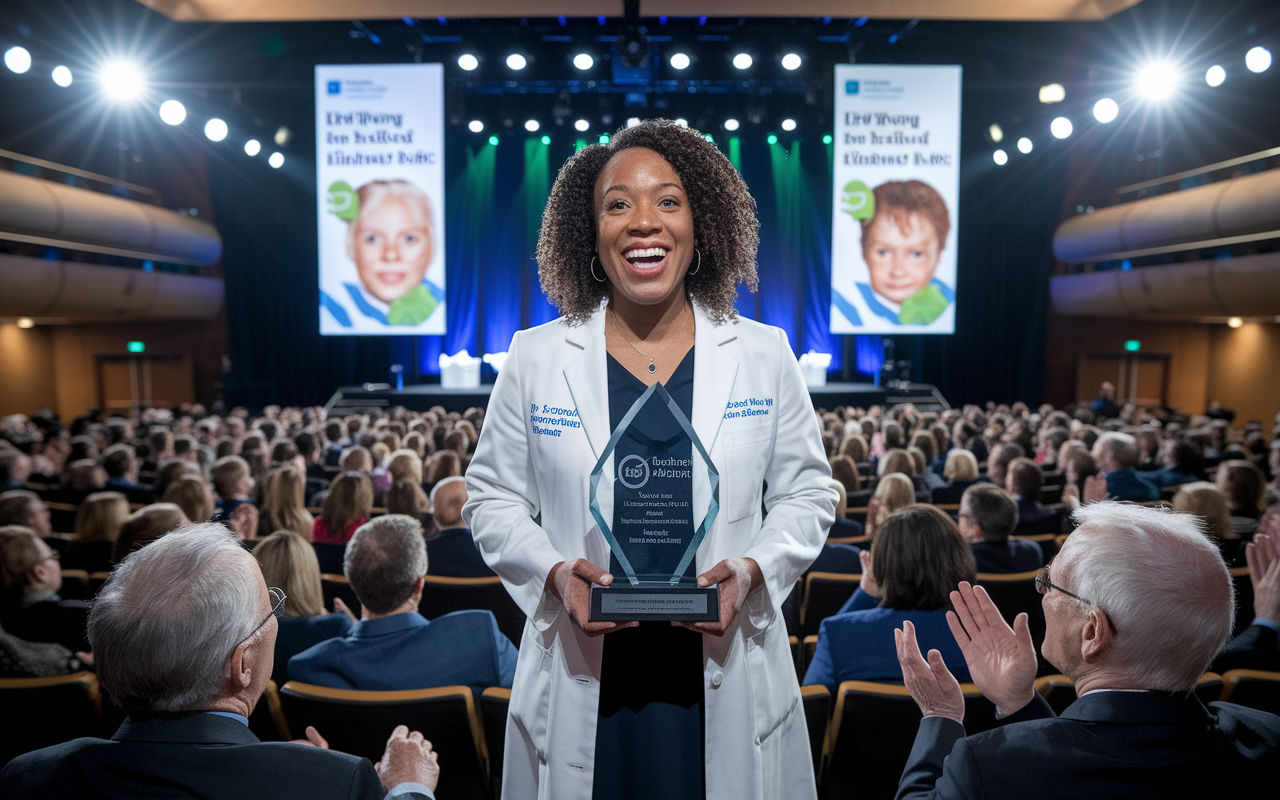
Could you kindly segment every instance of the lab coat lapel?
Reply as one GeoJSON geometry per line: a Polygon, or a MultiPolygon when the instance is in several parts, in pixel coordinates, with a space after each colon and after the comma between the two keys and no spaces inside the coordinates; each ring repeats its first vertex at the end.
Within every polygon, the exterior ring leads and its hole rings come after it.
{"type": "Polygon", "coordinates": [[[563,372],[585,433],[597,459],[607,446],[610,435],[605,335],[603,309],[582,326],[569,328],[565,336],[567,344],[582,349],[581,353],[564,367],[563,372]]]}

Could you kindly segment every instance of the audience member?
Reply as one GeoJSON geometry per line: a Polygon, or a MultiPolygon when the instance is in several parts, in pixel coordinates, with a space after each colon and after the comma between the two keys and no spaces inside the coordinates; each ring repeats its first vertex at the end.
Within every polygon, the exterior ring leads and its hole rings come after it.
{"type": "Polygon", "coordinates": [[[1264,519],[1259,531],[1244,548],[1253,591],[1253,616],[1251,625],[1230,641],[1211,666],[1214,671],[1225,672],[1234,669],[1247,669],[1280,672],[1280,644],[1277,637],[1280,630],[1280,517],[1269,515],[1264,519]]]}
{"type": "Polygon", "coordinates": [[[967,449],[955,448],[948,453],[943,470],[944,485],[931,490],[931,503],[944,505],[958,504],[964,491],[979,480],[978,463],[973,453],[967,449]]]}
{"type": "Polygon", "coordinates": [[[263,483],[264,497],[263,508],[259,516],[258,536],[265,536],[280,530],[291,530],[309,542],[313,535],[315,519],[305,506],[305,490],[306,480],[304,472],[293,463],[287,463],[269,473],[263,483]]]}
{"type": "Polygon", "coordinates": [[[842,491],[844,484],[834,477],[829,485],[841,495],[839,500],[835,519],[828,533],[828,539],[839,539],[862,536],[865,532],[863,525],[855,520],[848,518],[848,496],[842,491]]]}
{"type": "Polygon", "coordinates": [[[149,505],[135,511],[126,518],[122,525],[112,552],[112,561],[117,564],[121,563],[125,557],[180,527],[191,523],[180,507],[172,503],[161,502],[149,505]]]}
{"type": "Polygon", "coordinates": [[[947,630],[946,614],[948,591],[960,581],[972,580],[975,572],[973,555],[952,520],[944,513],[928,505],[916,505],[889,515],[876,533],[870,550],[861,551],[862,579],[853,596],[837,614],[822,621],[816,650],[803,682],[807,685],[824,684],[834,693],[841,682],[848,680],[901,680],[902,673],[890,643],[890,633],[907,620],[914,621],[929,645],[942,651],[949,667],[963,675],[966,671],[961,651],[947,630]]]}
{"type": "Polygon", "coordinates": [[[216,513],[216,498],[212,486],[194,471],[187,471],[169,484],[160,500],[165,503],[171,503],[178,506],[190,521],[197,522],[211,521],[216,513]]]}
{"type": "Polygon", "coordinates": [[[176,458],[171,458],[161,463],[157,470],[152,484],[154,496],[161,499],[172,482],[185,475],[192,474],[204,481],[204,476],[194,463],[176,458]]]}
{"type": "MultiPolygon", "coordinates": [[[[863,528],[857,521],[846,519],[847,502],[842,493],[841,497],[837,504],[836,518],[820,553],[806,572],[819,572],[849,574],[861,573],[860,548],[852,544],[832,541],[835,539],[861,535],[863,528]],[[848,525],[841,526],[842,521],[848,525]]],[[[828,485],[840,492],[843,486],[838,481],[832,480],[828,485]]]]}
{"type": "Polygon", "coordinates": [[[1042,548],[1037,542],[1010,538],[1019,521],[1019,510],[1014,501],[1003,491],[991,484],[976,484],[966,490],[961,499],[958,528],[965,541],[969,542],[975,559],[977,572],[1003,574],[1025,572],[1040,568],[1044,563],[1042,548]]]}
{"type": "Polygon", "coordinates": [[[70,569],[81,569],[91,572],[109,571],[112,567],[111,554],[123,523],[130,513],[128,500],[124,494],[116,491],[92,493],[78,506],[74,526],[74,540],[64,556],[64,565],[70,569]]]}
{"type": "Polygon", "coordinates": [[[211,474],[212,485],[217,496],[217,510],[215,519],[222,520],[230,519],[232,512],[241,505],[252,503],[252,494],[255,484],[248,462],[241,456],[232,455],[219,458],[213,466],[211,474]]]}
{"type": "Polygon", "coordinates": [[[1163,444],[1161,454],[1162,468],[1147,473],[1142,476],[1162,487],[1171,487],[1204,480],[1204,460],[1199,446],[1192,440],[1169,440],[1163,444]]]}
{"type": "Polygon", "coordinates": [[[1090,410],[1099,418],[1119,417],[1120,409],[1115,402],[1115,385],[1108,381],[1104,381],[1101,385],[1099,395],[1090,405],[1090,410]]]}
{"type": "Polygon", "coordinates": [[[306,732],[313,747],[259,742],[246,724],[272,673],[272,657],[277,631],[276,615],[284,609],[285,596],[267,588],[252,558],[221,525],[205,524],[188,528],[134,554],[114,572],[97,598],[89,625],[99,680],[106,692],[130,714],[111,741],[83,738],[20,756],[0,771],[0,781],[8,798],[177,796],[242,800],[249,798],[382,798],[385,792],[412,798],[431,798],[438,778],[437,759],[427,743],[401,726],[392,736],[378,771],[367,760],[331,751],[313,728],[306,732]]]}
{"type": "Polygon", "coordinates": [[[0,492],[23,489],[32,471],[32,460],[18,449],[8,445],[8,442],[3,442],[4,446],[0,446],[0,492]]]}
{"type": "Polygon", "coordinates": [[[140,502],[150,498],[153,487],[138,483],[138,478],[140,467],[133,448],[126,444],[114,444],[106,449],[102,458],[102,465],[107,477],[105,485],[108,489],[124,493],[140,502]]]}
{"type": "Polygon", "coordinates": [[[1018,458],[1011,462],[1007,471],[1006,489],[1016,503],[1018,515],[1017,526],[1013,531],[1014,535],[1024,536],[1059,532],[1061,521],[1059,514],[1039,502],[1044,480],[1042,469],[1030,458],[1018,458]]]}
{"type": "Polygon", "coordinates": [[[430,505],[438,534],[427,541],[427,554],[432,574],[447,577],[489,577],[495,575],[485,562],[469,530],[463,521],[461,511],[467,499],[465,480],[461,477],[445,478],[433,488],[430,497],[430,505]]]}
{"type": "Polygon", "coordinates": [[[1127,504],[1100,501],[1075,512],[1078,526],[1040,581],[1046,625],[1042,656],[1073,680],[1078,698],[1058,719],[1033,687],[1038,662],[1024,613],[1011,629],[982,589],[964,584],[950,596],[956,612],[947,619],[976,686],[996,707],[1003,724],[996,730],[965,737],[964,700],[956,679],[934,651],[926,663],[910,621],[895,633],[905,684],[925,715],[897,794],[898,799],[971,796],[988,791],[1011,798],[1063,792],[1082,797],[1205,797],[1221,795],[1224,784],[1263,787],[1274,783],[1280,751],[1280,717],[1227,703],[1202,704],[1193,689],[1231,634],[1234,610],[1231,579],[1223,560],[1190,517],[1127,504]]]}
{"type": "Polygon", "coordinates": [[[880,478],[868,506],[866,532],[874,536],[878,526],[889,515],[916,502],[915,489],[908,476],[895,471],[880,478]]]}
{"type": "Polygon", "coordinates": [[[33,492],[25,490],[10,490],[0,494],[0,526],[17,525],[29,528],[38,536],[44,537],[52,535],[50,511],[38,495],[33,492]]]}
{"type": "Polygon", "coordinates": [[[1008,466],[1014,459],[1024,457],[1025,453],[1019,445],[1008,443],[1001,443],[993,447],[987,462],[987,476],[992,483],[1001,488],[1007,486],[1007,474],[1008,466]]]}
{"type": "Polygon", "coordinates": [[[0,526],[0,572],[3,578],[3,594],[0,598],[0,626],[10,634],[24,640],[36,642],[56,642],[73,651],[89,651],[85,628],[89,605],[83,601],[62,599],[58,593],[63,585],[59,554],[29,528],[17,525],[0,526]]]}
{"type": "Polygon", "coordinates": [[[315,519],[312,538],[314,542],[345,543],[350,540],[356,529],[367,522],[371,514],[373,505],[373,488],[368,476],[361,472],[348,471],[340,474],[331,484],[324,501],[321,515],[315,519]]]}
{"type": "Polygon", "coordinates": [[[428,564],[420,523],[404,515],[385,515],[360,527],[348,542],[344,562],[344,572],[362,606],[362,618],[349,637],[325,641],[289,659],[289,679],[336,688],[367,690],[406,690],[458,684],[471,686],[477,695],[490,685],[511,688],[518,651],[499,630],[492,611],[482,610],[459,611],[428,621],[418,611],[428,564]]]}
{"type": "Polygon", "coordinates": [[[92,655],[84,652],[76,653],[56,642],[27,642],[0,629],[0,678],[20,678],[60,676],[82,671],[92,666],[92,655]]]}
{"type": "Polygon", "coordinates": [[[1265,476],[1257,466],[1246,460],[1227,460],[1218,465],[1216,485],[1226,497],[1231,514],[1231,531],[1248,539],[1253,535],[1266,508],[1265,497],[1265,476]]]}
{"type": "MultiPolygon", "coordinates": [[[[1159,500],[1160,488],[1137,472],[1138,450],[1135,438],[1128,434],[1112,431],[1100,435],[1093,446],[1092,455],[1097,466],[1099,479],[1105,479],[1105,493],[1111,499],[1141,502],[1159,500]]],[[[1081,495],[1083,499],[1088,492],[1087,484],[1081,495]]]]}
{"type": "Polygon", "coordinates": [[[841,492],[847,496],[861,490],[861,479],[854,461],[849,456],[839,455],[830,460],[832,477],[842,485],[841,492]]]}
{"type": "Polygon", "coordinates": [[[287,679],[287,666],[291,657],[325,640],[350,635],[355,625],[355,618],[339,597],[334,599],[335,613],[325,613],[320,568],[315,552],[308,541],[291,530],[280,530],[261,539],[252,551],[268,584],[280,588],[288,597],[284,615],[280,618],[274,653],[273,679],[281,686],[287,679]]]}

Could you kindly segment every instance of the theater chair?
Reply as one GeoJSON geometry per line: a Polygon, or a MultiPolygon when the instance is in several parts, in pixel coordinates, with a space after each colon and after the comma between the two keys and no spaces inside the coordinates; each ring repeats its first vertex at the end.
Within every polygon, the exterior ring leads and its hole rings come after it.
{"type": "Polygon", "coordinates": [[[343,562],[346,546],[345,544],[321,542],[312,542],[312,546],[317,556],[321,573],[340,574],[344,573],[343,562]]]}
{"type": "Polygon", "coordinates": [[[1253,585],[1250,577],[1249,568],[1247,566],[1229,569],[1234,589],[1236,611],[1235,618],[1235,626],[1231,636],[1237,636],[1249,627],[1254,616],[1253,611],[1254,596],[1253,585]]]}
{"type": "Polygon", "coordinates": [[[805,589],[800,614],[800,633],[802,637],[817,634],[822,620],[837,613],[855,592],[861,581],[861,574],[849,574],[812,572],[805,575],[805,589]]]}
{"type": "MultiPolygon", "coordinates": [[[[1046,533],[1027,535],[1012,535],[1008,538],[1035,542],[1040,545],[1045,563],[1048,563],[1057,554],[1058,548],[1056,541],[1058,535],[1056,533],[1046,533]]],[[[1059,525],[1062,517],[1058,517],[1059,525]]]]}
{"type": "Polygon", "coordinates": [[[812,753],[815,777],[819,774],[822,761],[823,750],[831,714],[831,694],[825,686],[817,685],[801,685],[801,695],[812,753]]]}
{"type": "Polygon", "coordinates": [[[344,574],[322,573],[321,578],[321,587],[325,608],[330,612],[335,611],[334,599],[339,597],[358,618],[361,614],[362,608],[354,591],[350,586],[344,574]]]}
{"type": "Polygon", "coordinates": [[[1224,687],[1221,694],[1221,700],[1280,715],[1280,672],[1271,672],[1255,670],[1238,669],[1229,671],[1222,676],[1224,687]]]}
{"type": "Polygon", "coordinates": [[[781,610],[788,635],[794,638],[800,636],[800,616],[801,602],[803,595],[803,587],[802,580],[798,579],[782,605],[781,610]]]}
{"type": "Polygon", "coordinates": [[[62,585],[58,593],[62,599],[75,600],[87,600],[93,598],[89,586],[89,573],[84,570],[76,569],[61,569],[62,585]]]}
{"type": "MultiPolygon", "coordinates": [[[[1074,682],[1068,677],[1060,673],[1037,678],[1034,685],[1036,690],[1047,702],[1056,715],[1061,715],[1077,698],[1074,682]]],[[[1195,691],[1198,698],[1205,704],[1219,700],[1224,691],[1224,677],[1212,672],[1206,672],[1198,682],[1195,691]]]]}
{"type": "MultiPolygon", "coordinates": [[[[974,583],[983,587],[1011,627],[1018,613],[1023,612],[1028,613],[1028,625],[1036,651],[1039,654],[1045,635],[1045,621],[1042,605],[1042,597],[1036,589],[1035,579],[1041,570],[1026,571],[1028,572],[1004,574],[978,573],[974,583]]],[[[1040,665],[1041,672],[1051,669],[1041,656],[1040,665]]]]}
{"type": "Polygon", "coordinates": [[[511,690],[498,687],[489,687],[482,693],[480,700],[480,713],[483,725],[484,737],[488,752],[490,771],[490,780],[494,790],[493,797],[498,797],[501,784],[501,776],[504,754],[505,736],[511,690]]]}
{"type": "Polygon", "coordinates": [[[291,738],[305,738],[306,726],[314,726],[334,750],[368,758],[376,763],[382,756],[387,740],[397,725],[404,725],[423,734],[438,755],[441,774],[436,796],[453,800],[484,800],[489,794],[488,755],[479,715],[469,686],[454,686],[408,691],[363,691],[335,689],[291,681],[279,689],[280,700],[291,738]]]}
{"type": "Polygon", "coordinates": [[[4,722],[0,726],[0,767],[21,754],[81,737],[106,737],[110,735],[102,721],[100,692],[96,677],[91,672],[80,672],[69,675],[37,678],[0,678],[0,707],[3,711],[4,722]]]}
{"type": "Polygon", "coordinates": [[[430,620],[451,612],[462,610],[482,609],[494,612],[500,631],[519,648],[526,619],[524,613],[510,596],[498,577],[460,578],[427,575],[418,612],[430,620]]]}
{"type": "Polygon", "coordinates": [[[288,724],[284,716],[277,685],[274,680],[269,680],[266,688],[249,716],[249,729],[262,741],[289,741],[290,735],[288,724]]]}
{"type": "MultiPolygon", "coordinates": [[[[818,795],[826,800],[880,800],[893,797],[910,753],[923,715],[905,686],[858,681],[845,681],[838,689],[834,714],[828,730],[823,760],[825,768],[818,795]]],[[[969,735],[992,729],[996,724],[995,706],[970,683],[962,683],[961,688],[965,698],[965,730],[969,735]]]]}

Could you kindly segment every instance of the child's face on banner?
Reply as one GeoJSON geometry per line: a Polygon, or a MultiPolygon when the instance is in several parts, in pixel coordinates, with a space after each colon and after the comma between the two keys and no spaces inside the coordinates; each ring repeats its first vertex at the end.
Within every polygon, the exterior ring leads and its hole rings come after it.
{"type": "Polygon", "coordinates": [[[389,304],[420,284],[424,279],[433,254],[433,242],[430,228],[402,198],[392,196],[362,212],[356,222],[353,256],[359,277],[367,290],[381,301],[389,304]]]}
{"type": "Polygon", "coordinates": [[[872,290],[894,303],[901,304],[932,281],[941,253],[941,246],[933,225],[919,213],[910,213],[906,230],[901,229],[888,215],[878,213],[864,233],[863,252],[868,268],[872,290]]]}

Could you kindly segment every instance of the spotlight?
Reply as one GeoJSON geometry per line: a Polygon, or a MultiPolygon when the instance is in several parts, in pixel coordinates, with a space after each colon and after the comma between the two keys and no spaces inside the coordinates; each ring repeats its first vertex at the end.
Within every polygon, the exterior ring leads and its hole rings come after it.
{"type": "Polygon", "coordinates": [[[1103,98],[1096,102],[1093,108],[1093,115],[1098,122],[1105,124],[1112,122],[1117,118],[1119,111],[1118,103],[1110,98],[1103,98]]]}
{"type": "Polygon", "coordinates": [[[996,149],[993,154],[993,161],[999,166],[1004,166],[1008,161],[1008,155],[1004,149],[996,149]]]}
{"type": "Polygon", "coordinates": [[[525,129],[529,132],[535,132],[539,130],[540,126],[539,121],[532,119],[525,121],[524,125],[525,129]]]}
{"type": "Polygon", "coordinates": [[[113,99],[119,101],[128,101],[136,98],[143,91],[143,78],[137,67],[129,63],[116,61],[109,63],[103,68],[100,74],[100,80],[106,93],[113,99]]]}
{"type": "Polygon", "coordinates": [[[748,54],[744,53],[740,53],[735,55],[732,61],[734,67],[743,70],[750,68],[753,62],[752,57],[748,54]]]}
{"type": "Polygon", "coordinates": [[[589,70],[594,64],[594,60],[591,55],[584,53],[580,53],[574,57],[573,62],[574,66],[580,70],[589,70]]]}
{"type": "Polygon", "coordinates": [[[673,68],[679,70],[683,70],[689,67],[691,62],[690,57],[684,53],[674,53],[670,59],[670,63],[673,68]]]}
{"type": "Polygon", "coordinates": [[[1219,65],[1213,65],[1205,72],[1205,80],[1208,86],[1213,87],[1219,86],[1225,81],[1226,75],[1225,69],[1219,65]]]}
{"type": "Polygon", "coordinates": [[[459,67],[466,71],[474,71],[478,66],[478,60],[475,55],[468,53],[460,56],[457,62],[459,67]]]}
{"type": "Polygon", "coordinates": [[[253,157],[257,155],[261,152],[261,143],[255,139],[249,139],[244,146],[244,151],[248,156],[253,157]]]}
{"type": "Polygon", "coordinates": [[[1065,99],[1065,89],[1062,84],[1052,83],[1039,88],[1039,101],[1043,104],[1051,104],[1061,102],[1065,99]]]}
{"type": "Polygon", "coordinates": [[[1073,126],[1070,120],[1065,117],[1057,117],[1051,122],[1050,129],[1053,136],[1058,139],[1066,139],[1073,133],[1073,126]]]}
{"type": "Polygon", "coordinates": [[[739,130],[740,125],[739,121],[735,119],[731,118],[724,121],[724,127],[725,129],[731,132],[739,130]]]}
{"type": "Polygon", "coordinates": [[[796,120],[788,118],[783,120],[781,124],[781,128],[785,131],[790,132],[795,130],[797,126],[796,120]]]}
{"type": "Polygon", "coordinates": [[[1018,138],[1017,145],[1017,149],[1024,154],[1028,154],[1033,150],[1033,142],[1027,137],[1018,138]]]}
{"type": "Polygon", "coordinates": [[[491,135],[488,139],[488,144],[495,146],[499,143],[499,138],[495,135],[491,135]]]}
{"type": "Polygon", "coordinates": [[[207,138],[214,142],[219,142],[225,139],[228,134],[228,126],[226,122],[219,118],[210,118],[204,127],[204,132],[207,138]]]}
{"type": "Polygon", "coordinates": [[[52,79],[57,85],[64,88],[70,86],[73,81],[73,75],[71,71],[68,67],[60,65],[54,68],[52,72],[52,79]]]}
{"type": "Polygon", "coordinates": [[[24,317],[18,319],[16,323],[19,328],[25,329],[29,329],[35,326],[35,322],[30,318],[24,317]]]}
{"type": "Polygon", "coordinates": [[[517,54],[507,56],[506,63],[510,69],[518,71],[524,69],[527,65],[527,60],[523,55],[517,54]]]}
{"type": "Polygon", "coordinates": [[[778,139],[775,134],[769,134],[767,137],[767,142],[771,145],[777,144],[778,139]]]}
{"type": "Polygon", "coordinates": [[[993,142],[998,143],[1002,141],[1004,135],[1001,126],[993,123],[988,130],[990,137],[993,142]]]}
{"type": "Polygon", "coordinates": [[[574,124],[575,129],[580,132],[584,132],[588,130],[591,124],[585,119],[578,119],[574,124]]]}
{"type": "Polygon", "coordinates": [[[286,147],[292,138],[292,131],[285,126],[280,126],[274,135],[273,140],[279,147],[286,147]]]}
{"type": "Polygon", "coordinates": [[[273,168],[278,169],[284,164],[284,158],[283,154],[277,151],[272,153],[268,160],[269,165],[273,168]]]}
{"type": "Polygon", "coordinates": [[[1178,83],[1178,75],[1175,69],[1168,63],[1158,62],[1149,65],[1141,70],[1137,77],[1137,87],[1140,92],[1153,100],[1163,100],[1172,94],[1178,83]]]}
{"type": "Polygon", "coordinates": [[[179,101],[171,99],[162,103],[159,108],[159,115],[162,121],[171,126],[176,126],[181,124],[185,120],[187,113],[184,105],[179,101]]]}
{"type": "Polygon", "coordinates": [[[792,53],[788,53],[781,59],[781,64],[785,70],[792,71],[798,69],[802,63],[802,59],[798,54],[792,53]]]}
{"type": "Polygon", "coordinates": [[[1230,317],[1227,322],[1228,326],[1234,329],[1240,328],[1243,324],[1243,320],[1239,317],[1230,317]]]}
{"type": "MultiPolygon", "coordinates": [[[[1245,60],[1246,66],[1251,72],[1258,73],[1264,72],[1271,66],[1272,60],[1272,55],[1270,51],[1264,47],[1260,46],[1255,46],[1246,53],[1245,60]]],[[[8,53],[6,53],[6,63],[8,63],[8,53]]],[[[16,50],[22,49],[20,48],[13,48],[16,50]]],[[[15,71],[24,71],[15,69],[15,71]]]]}
{"type": "Polygon", "coordinates": [[[27,72],[31,68],[32,60],[29,51],[20,46],[15,46],[4,52],[4,63],[12,72],[20,74],[27,72]]]}
{"type": "Polygon", "coordinates": [[[549,145],[551,142],[551,138],[547,135],[543,135],[540,140],[543,145],[549,145]]]}
{"type": "Polygon", "coordinates": [[[674,123],[683,128],[688,128],[688,121],[683,118],[678,118],[674,120],[674,123]]]}
{"type": "Polygon", "coordinates": [[[636,117],[632,117],[627,119],[627,127],[630,128],[638,126],[641,122],[640,118],[636,117]]]}
{"type": "Polygon", "coordinates": [[[468,125],[469,130],[474,133],[479,133],[483,131],[484,127],[484,123],[479,120],[471,120],[468,125]]]}

